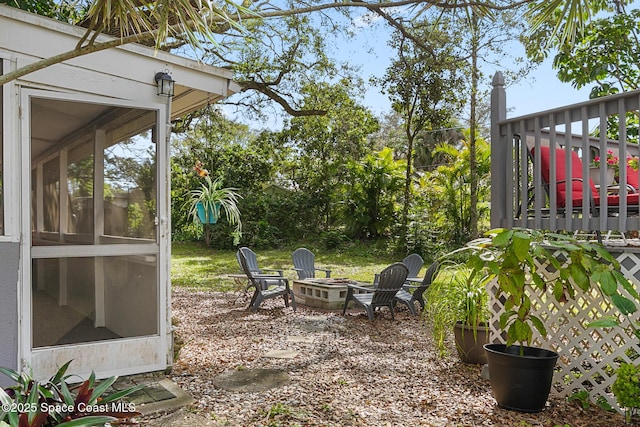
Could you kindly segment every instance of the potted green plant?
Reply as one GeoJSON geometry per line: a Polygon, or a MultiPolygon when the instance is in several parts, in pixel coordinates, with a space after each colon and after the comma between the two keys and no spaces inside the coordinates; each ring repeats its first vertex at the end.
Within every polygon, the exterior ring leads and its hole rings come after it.
{"type": "Polygon", "coordinates": [[[217,222],[222,211],[230,225],[235,227],[232,233],[234,245],[240,242],[242,225],[239,210],[237,204],[241,196],[237,193],[235,188],[230,187],[226,188],[222,188],[223,177],[219,177],[212,179],[208,171],[204,169],[201,162],[197,161],[194,168],[198,175],[202,180],[198,188],[191,190],[188,209],[190,215],[197,224],[201,224],[206,245],[209,246],[211,238],[211,225],[217,222]]]}
{"type": "Polygon", "coordinates": [[[519,228],[491,230],[487,237],[470,243],[473,251],[467,262],[472,277],[478,276],[486,280],[496,280],[498,289],[496,297],[505,305],[498,324],[507,342],[484,345],[487,356],[492,391],[499,406],[524,412],[538,412],[544,409],[552,383],[553,371],[559,354],[553,351],[532,346],[534,328],[544,338],[547,334],[543,320],[535,314],[530,292],[545,292],[550,286],[554,298],[561,303],[569,301],[575,296],[575,286],[587,291],[593,283],[618,283],[621,279],[616,259],[599,244],[579,241],[573,237],[533,230],[519,228]],[[549,263],[555,271],[554,277],[548,277],[539,266],[549,263]],[[564,257],[556,257],[559,250],[564,257]]]}
{"type": "Polygon", "coordinates": [[[466,363],[473,363],[482,364],[486,363],[486,357],[483,345],[488,342],[489,333],[488,324],[489,317],[488,302],[488,295],[485,287],[486,283],[478,280],[470,280],[469,270],[464,265],[454,263],[442,268],[437,277],[428,289],[425,306],[427,317],[431,325],[435,341],[440,353],[447,353],[446,339],[453,333],[456,350],[461,360],[466,363]]]}
{"type": "Polygon", "coordinates": [[[463,272],[462,278],[456,279],[461,281],[461,287],[460,289],[463,293],[458,303],[459,307],[459,317],[454,326],[454,340],[458,354],[462,361],[466,363],[481,364],[487,364],[486,353],[484,350],[484,345],[489,342],[489,328],[488,323],[490,315],[488,305],[488,295],[486,289],[486,282],[482,280],[473,280],[467,272],[463,272]]]}

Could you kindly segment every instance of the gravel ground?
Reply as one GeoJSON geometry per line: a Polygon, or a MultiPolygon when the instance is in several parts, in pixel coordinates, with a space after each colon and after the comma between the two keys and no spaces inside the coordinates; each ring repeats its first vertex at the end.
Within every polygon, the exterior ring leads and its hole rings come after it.
{"type": "MultiPolygon", "coordinates": [[[[622,416],[605,412],[593,406],[584,409],[552,394],[546,409],[539,414],[526,414],[497,408],[488,382],[480,378],[481,366],[462,364],[455,356],[440,357],[436,354],[429,332],[420,318],[410,316],[406,308],[400,307],[394,322],[386,309],[382,309],[373,322],[368,321],[363,310],[352,310],[343,317],[340,312],[323,312],[298,305],[297,312],[285,307],[281,299],[266,300],[256,314],[246,309],[249,295],[240,292],[194,292],[177,288],[173,292],[173,313],[177,336],[184,342],[170,378],[197,400],[188,410],[213,421],[218,426],[514,426],[572,426],[625,426],[622,416]],[[234,392],[215,388],[213,379],[224,372],[257,368],[280,369],[289,373],[289,384],[263,392],[234,392]],[[276,359],[263,356],[271,350],[292,350],[299,352],[293,359],[276,359]],[[313,342],[293,342],[290,337],[306,337],[313,342]]],[[[151,418],[139,420],[146,425],[162,425],[151,418]]]]}

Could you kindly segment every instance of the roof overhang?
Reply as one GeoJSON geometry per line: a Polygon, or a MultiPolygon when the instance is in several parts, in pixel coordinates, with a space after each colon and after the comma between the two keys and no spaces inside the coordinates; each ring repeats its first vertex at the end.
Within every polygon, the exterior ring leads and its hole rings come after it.
{"type": "MultiPolygon", "coordinates": [[[[172,118],[179,117],[194,110],[232,95],[240,90],[239,85],[232,81],[232,72],[226,69],[210,66],[197,61],[136,44],[128,44],[117,47],[77,57],[31,73],[19,78],[16,82],[23,86],[42,87],[60,91],[89,93],[116,98],[147,102],[157,102],[154,75],[160,71],[168,72],[176,82],[171,114],[172,118]]],[[[65,52],[72,51],[85,33],[85,29],[0,4],[0,58],[8,59],[13,70],[65,52]]],[[[96,39],[96,43],[116,40],[108,35],[101,35],[96,39]]]]}

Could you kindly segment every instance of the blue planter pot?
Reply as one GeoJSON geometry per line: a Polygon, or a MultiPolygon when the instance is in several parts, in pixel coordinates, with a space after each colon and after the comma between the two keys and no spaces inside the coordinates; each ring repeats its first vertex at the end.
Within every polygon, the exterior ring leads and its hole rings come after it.
{"type": "Polygon", "coordinates": [[[197,210],[198,218],[202,224],[207,224],[205,223],[211,224],[215,224],[219,217],[220,202],[215,204],[215,209],[209,208],[209,212],[208,215],[205,215],[205,210],[202,202],[198,202],[196,206],[197,210]]]}

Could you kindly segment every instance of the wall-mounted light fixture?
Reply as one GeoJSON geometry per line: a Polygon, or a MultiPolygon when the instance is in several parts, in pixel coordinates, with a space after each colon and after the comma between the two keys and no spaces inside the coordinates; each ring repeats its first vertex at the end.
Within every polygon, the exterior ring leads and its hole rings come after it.
{"type": "Polygon", "coordinates": [[[170,97],[174,96],[174,84],[175,82],[168,73],[168,70],[164,70],[166,71],[155,73],[155,81],[157,85],[157,96],[163,96],[170,97]]]}

